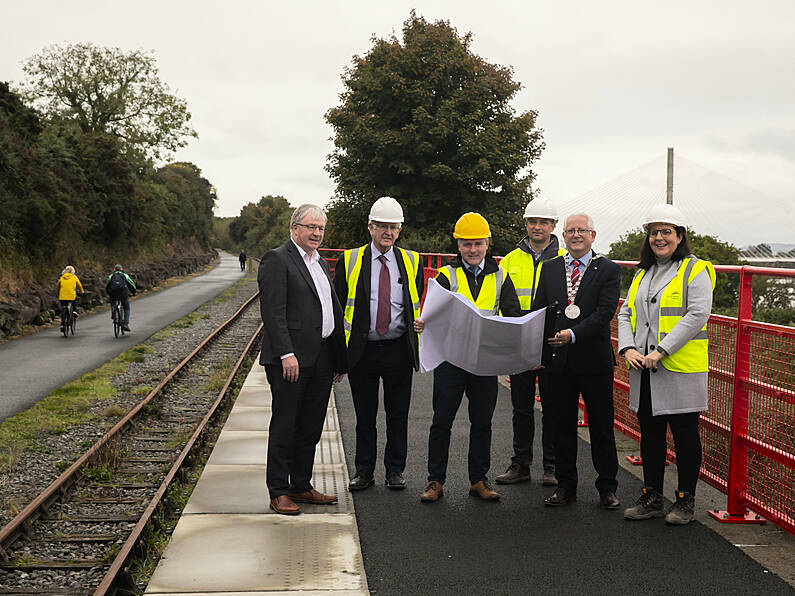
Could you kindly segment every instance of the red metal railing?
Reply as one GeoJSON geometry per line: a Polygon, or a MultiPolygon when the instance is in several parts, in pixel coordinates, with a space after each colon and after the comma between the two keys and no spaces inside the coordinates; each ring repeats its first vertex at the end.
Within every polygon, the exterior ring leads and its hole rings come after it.
{"type": "MultiPolygon", "coordinates": [[[[791,533],[795,533],[795,328],[752,321],[752,282],[754,275],[795,279],[795,270],[744,266],[719,266],[714,267],[718,273],[740,275],[738,317],[711,315],[707,327],[710,340],[709,357],[708,410],[700,416],[700,429],[703,447],[701,479],[727,494],[727,510],[709,512],[722,522],[758,522],[761,515],[791,533]]],[[[621,432],[637,440],[641,437],[636,415],[629,410],[629,387],[626,366],[617,366],[614,383],[615,426],[621,432]]],[[[426,282],[454,255],[422,253],[426,282]]],[[[323,256],[333,267],[342,249],[320,249],[323,256]]],[[[669,458],[675,460],[672,437],[668,434],[669,458]]],[[[617,323],[614,317],[612,324],[613,343],[617,345],[617,323]]],[[[632,267],[636,263],[617,261],[622,267],[632,267]]]]}

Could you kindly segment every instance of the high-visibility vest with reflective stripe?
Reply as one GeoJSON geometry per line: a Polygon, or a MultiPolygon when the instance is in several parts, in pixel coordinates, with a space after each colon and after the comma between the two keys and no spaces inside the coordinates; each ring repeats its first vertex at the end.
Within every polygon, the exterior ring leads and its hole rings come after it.
{"type": "Polygon", "coordinates": [[[497,315],[499,311],[499,302],[505,274],[504,270],[498,267],[496,272],[485,275],[483,279],[482,284],[477,300],[473,298],[463,267],[455,267],[448,265],[439,269],[439,273],[445,276],[450,283],[450,290],[463,296],[473,303],[482,315],[487,316],[497,315]]]}
{"type": "MultiPolygon", "coordinates": [[[[676,275],[661,292],[658,325],[658,344],[687,313],[687,299],[689,284],[703,270],[707,270],[714,291],[717,276],[711,262],[687,256],[679,264],[676,275]]],[[[674,353],[663,357],[660,362],[668,371],[689,373],[708,371],[708,338],[705,324],[701,332],[674,353]]],[[[640,268],[634,277],[627,296],[627,303],[630,313],[631,327],[634,335],[637,317],[635,301],[639,284],[646,271],[640,268]]]]}
{"type": "MultiPolygon", "coordinates": [[[[346,250],[344,254],[344,262],[346,279],[348,290],[344,311],[344,326],[346,345],[349,343],[354,315],[356,291],[359,276],[361,271],[364,252],[368,244],[357,248],[346,250]]],[[[408,278],[405,282],[409,289],[414,319],[420,318],[420,300],[415,282],[419,269],[422,265],[419,253],[402,249],[395,246],[392,251],[402,256],[408,278]]]]}
{"type": "MultiPolygon", "coordinates": [[[[539,262],[537,266],[532,254],[526,252],[519,247],[504,257],[498,264],[507,271],[514,285],[522,310],[528,311],[532,309],[532,303],[538,284],[541,268],[545,261],[539,262]]],[[[565,255],[567,251],[558,247],[557,254],[550,258],[565,255]]]]}

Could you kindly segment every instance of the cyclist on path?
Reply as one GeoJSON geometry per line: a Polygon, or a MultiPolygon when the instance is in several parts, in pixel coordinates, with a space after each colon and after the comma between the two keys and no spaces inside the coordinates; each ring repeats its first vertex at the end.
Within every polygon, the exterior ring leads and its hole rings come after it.
{"type": "MultiPolygon", "coordinates": [[[[76,295],[84,293],[83,287],[79,279],[75,274],[75,269],[72,265],[67,265],[58,280],[56,286],[58,293],[58,297],[61,307],[61,332],[64,328],[63,312],[72,303],[76,300],[76,295]]],[[[75,307],[73,310],[73,316],[77,318],[77,312],[75,307]]]]}
{"type": "Polygon", "coordinates": [[[137,289],[134,282],[123,270],[122,265],[117,264],[113,273],[109,275],[106,281],[105,288],[111,299],[111,310],[112,312],[116,301],[120,300],[122,304],[124,315],[124,320],[122,325],[123,331],[129,332],[130,307],[129,296],[137,294],[137,289]]]}

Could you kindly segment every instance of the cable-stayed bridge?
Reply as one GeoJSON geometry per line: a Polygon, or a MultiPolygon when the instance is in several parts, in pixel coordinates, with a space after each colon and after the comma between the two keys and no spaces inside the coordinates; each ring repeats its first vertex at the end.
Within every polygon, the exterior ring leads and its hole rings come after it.
{"type": "MultiPolygon", "coordinates": [[[[682,212],[695,233],[714,236],[739,248],[761,244],[776,245],[795,242],[795,192],[792,199],[772,197],[692,161],[677,153],[674,161],[673,202],[682,212]]],[[[611,243],[623,235],[640,227],[645,215],[653,205],[666,202],[667,155],[662,154],[652,160],[590,191],[568,200],[557,203],[561,217],[577,212],[586,212],[593,217],[598,234],[594,246],[596,250],[607,253],[611,243]]],[[[784,258],[765,253],[746,259],[769,262],[777,260],[792,261],[794,257],[784,258]]]]}

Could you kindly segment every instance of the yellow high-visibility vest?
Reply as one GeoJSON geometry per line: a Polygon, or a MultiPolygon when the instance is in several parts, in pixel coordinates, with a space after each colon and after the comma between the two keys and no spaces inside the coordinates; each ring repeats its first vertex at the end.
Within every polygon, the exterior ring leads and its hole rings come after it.
{"type": "MultiPolygon", "coordinates": [[[[707,270],[714,291],[716,280],[715,270],[711,262],[687,256],[679,264],[676,275],[661,292],[658,325],[658,344],[687,313],[687,299],[689,283],[703,270],[707,270]]],[[[675,372],[691,373],[708,371],[708,338],[705,324],[701,332],[674,353],[663,357],[660,362],[666,369],[675,372]]],[[[635,301],[639,284],[646,271],[640,268],[635,275],[629,290],[626,303],[630,312],[631,327],[634,334],[636,328],[637,314],[635,307],[635,301]]]]}
{"type": "MultiPolygon", "coordinates": [[[[527,311],[532,310],[532,303],[538,284],[541,268],[545,261],[539,262],[537,266],[532,255],[519,248],[508,253],[498,264],[508,272],[515,288],[522,310],[527,311]]],[[[568,252],[562,248],[558,248],[557,252],[552,258],[564,255],[568,252]]]]}
{"type": "Polygon", "coordinates": [[[506,271],[498,267],[496,272],[485,275],[476,301],[473,297],[463,267],[455,267],[448,265],[439,269],[439,273],[445,276],[450,283],[450,290],[463,296],[473,303],[482,315],[487,316],[497,315],[499,311],[499,301],[506,271]]]}
{"type": "MultiPolygon", "coordinates": [[[[348,291],[344,308],[344,327],[346,346],[349,343],[354,315],[356,292],[359,276],[361,271],[364,252],[368,244],[357,248],[346,250],[344,254],[344,265],[348,291]]],[[[415,281],[422,264],[419,253],[402,249],[394,245],[393,251],[402,257],[408,279],[404,281],[408,286],[412,304],[414,319],[420,318],[420,300],[415,281]]]]}

